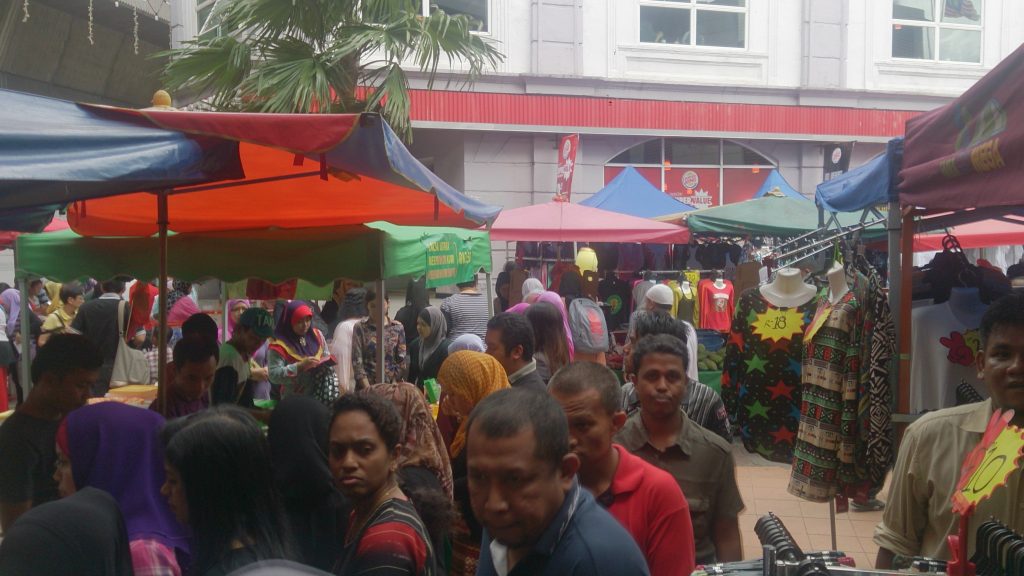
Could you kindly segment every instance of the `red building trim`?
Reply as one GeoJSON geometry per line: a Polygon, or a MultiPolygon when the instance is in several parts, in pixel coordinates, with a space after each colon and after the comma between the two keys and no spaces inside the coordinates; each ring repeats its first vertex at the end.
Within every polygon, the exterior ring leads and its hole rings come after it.
{"type": "Polygon", "coordinates": [[[906,120],[921,114],[915,111],[803,106],[647,100],[547,95],[411,90],[411,115],[413,121],[461,124],[572,127],[624,130],[673,130],[678,131],[826,135],[858,137],[892,137],[904,134],[906,120]]]}

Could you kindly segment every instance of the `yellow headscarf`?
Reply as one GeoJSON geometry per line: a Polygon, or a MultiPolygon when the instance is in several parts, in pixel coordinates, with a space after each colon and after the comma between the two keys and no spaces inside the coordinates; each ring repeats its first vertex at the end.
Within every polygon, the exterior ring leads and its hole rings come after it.
{"type": "MultiPolygon", "coordinates": [[[[470,410],[491,393],[510,387],[505,370],[492,356],[479,352],[464,350],[450,355],[441,366],[437,379],[441,386],[442,392],[449,396],[460,399],[469,404],[470,410]]],[[[468,415],[464,415],[451,445],[450,452],[452,457],[456,457],[464,448],[466,441],[468,415]]]]}
{"type": "Polygon", "coordinates": [[[50,302],[46,310],[46,315],[49,315],[62,308],[63,304],[60,298],[60,294],[63,284],[51,281],[47,281],[45,284],[45,289],[49,298],[50,302]]]}

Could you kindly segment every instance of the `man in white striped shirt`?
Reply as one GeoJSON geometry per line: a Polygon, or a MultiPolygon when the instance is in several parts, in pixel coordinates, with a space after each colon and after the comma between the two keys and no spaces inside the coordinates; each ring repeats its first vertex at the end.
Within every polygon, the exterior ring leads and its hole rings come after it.
{"type": "Polygon", "coordinates": [[[479,291],[476,278],[470,281],[457,284],[460,292],[449,297],[442,302],[441,309],[446,318],[449,330],[447,338],[454,339],[465,334],[475,334],[483,340],[486,336],[488,321],[490,317],[487,297],[479,291]]]}

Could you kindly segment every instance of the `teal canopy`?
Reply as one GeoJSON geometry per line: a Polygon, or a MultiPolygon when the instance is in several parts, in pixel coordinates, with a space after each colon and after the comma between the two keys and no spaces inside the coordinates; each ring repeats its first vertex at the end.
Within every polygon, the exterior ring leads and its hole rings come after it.
{"type": "MultiPolygon", "coordinates": [[[[687,217],[686,224],[692,233],[728,236],[760,236],[789,237],[802,235],[819,229],[819,211],[813,202],[769,195],[761,198],[699,210],[691,213],[687,217]]],[[[842,226],[854,226],[860,222],[859,215],[848,213],[840,213],[837,218],[842,226]]],[[[883,236],[885,231],[881,223],[865,231],[865,237],[883,236]]]]}

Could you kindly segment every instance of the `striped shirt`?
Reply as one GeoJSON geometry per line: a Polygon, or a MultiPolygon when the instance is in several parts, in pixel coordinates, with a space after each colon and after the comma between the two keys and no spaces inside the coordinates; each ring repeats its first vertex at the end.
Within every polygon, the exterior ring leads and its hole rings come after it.
{"type": "MultiPolygon", "coordinates": [[[[716,391],[708,386],[689,378],[687,390],[681,404],[683,410],[691,421],[712,432],[731,443],[733,438],[727,412],[720,396],[716,391]]],[[[623,409],[629,417],[640,409],[640,403],[633,382],[627,382],[622,388],[623,409]]]]}
{"type": "Polygon", "coordinates": [[[454,339],[465,334],[475,334],[483,340],[486,334],[488,321],[490,317],[487,298],[484,294],[472,292],[462,292],[451,296],[445,299],[440,307],[448,322],[448,337],[454,339]]]}

